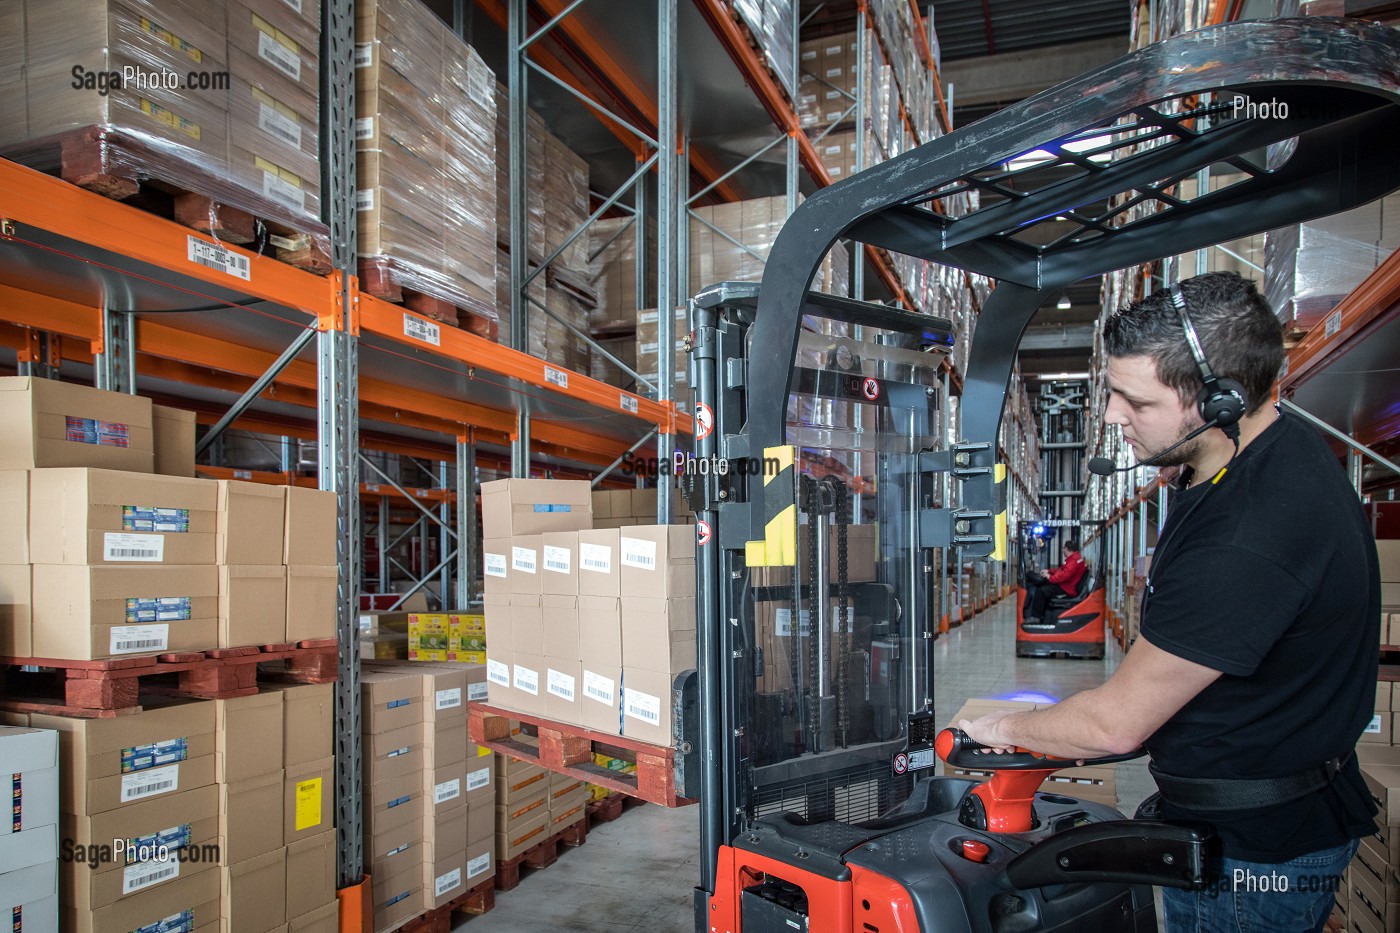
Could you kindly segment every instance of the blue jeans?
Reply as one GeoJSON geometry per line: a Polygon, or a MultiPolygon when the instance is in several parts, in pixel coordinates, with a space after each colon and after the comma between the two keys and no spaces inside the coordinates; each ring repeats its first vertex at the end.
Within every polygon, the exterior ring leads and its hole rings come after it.
{"type": "Polygon", "coordinates": [[[1339,847],[1316,851],[1282,863],[1246,862],[1228,858],[1222,860],[1221,872],[1201,890],[1161,889],[1166,933],[1317,933],[1322,930],[1334,906],[1335,894],[1359,844],[1355,839],[1339,847]]]}

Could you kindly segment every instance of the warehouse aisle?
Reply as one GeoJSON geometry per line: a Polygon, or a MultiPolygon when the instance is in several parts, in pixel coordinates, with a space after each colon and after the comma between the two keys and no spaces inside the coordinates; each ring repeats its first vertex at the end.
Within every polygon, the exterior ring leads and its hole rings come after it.
{"type": "MultiPolygon", "coordinates": [[[[461,924],[456,929],[476,933],[530,930],[672,933],[688,933],[691,929],[691,890],[699,876],[698,809],[673,810],[649,805],[627,811],[620,819],[592,830],[584,847],[565,850],[555,866],[526,875],[516,890],[498,894],[494,911],[461,924]]],[[[1006,600],[934,642],[935,710],[940,717],[952,716],[967,698],[1038,694],[1057,699],[1102,683],[1123,657],[1110,638],[1107,657],[1101,662],[1014,658],[1014,600],[1006,600]]],[[[1143,761],[1138,760],[1117,766],[1120,809],[1130,815],[1152,786],[1143,761]]]]}

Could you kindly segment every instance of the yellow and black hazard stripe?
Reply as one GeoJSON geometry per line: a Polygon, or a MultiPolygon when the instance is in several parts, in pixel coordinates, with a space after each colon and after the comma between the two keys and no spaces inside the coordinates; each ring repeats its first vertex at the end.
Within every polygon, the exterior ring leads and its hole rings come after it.
{"type": "Polygon", "coordinates": [[[761,509],[764,521],[764,536],[762,540],[746,542],[745,560],[748,566],[795,566],[797,557],[797,480],[795,446],[766,447],[763,453],[763,481],[762,500],[753,506],[761,509]]]}
{"type": "Polygon", "coordinates": [[[994,536],[993,551],[989,556],[995,560],[1006,560],[1008,531],[1007,512],[1007,470],[1005,464],[997,463],[994,467],[993,506],[994,536]]]}

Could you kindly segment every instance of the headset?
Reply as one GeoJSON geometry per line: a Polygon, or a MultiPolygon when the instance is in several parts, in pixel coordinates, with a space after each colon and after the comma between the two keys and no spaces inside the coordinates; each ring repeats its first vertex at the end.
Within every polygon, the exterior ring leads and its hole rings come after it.
{"type": "Polygon", "coordinates": [[[1238,424],[1246,413],[1248,406],[1246,390],[1238,381],[1215,376],[1205,356],[1199,336],[1190,318],[1186,299],[1178,284],[1171,284],[1170,298],[1179,315],[1188,346],[1204,383],[1197,398],[1198,412],[1206,425],[1218,427],[1233,440],[1238,441],[1240,430],[1238,424]]]}

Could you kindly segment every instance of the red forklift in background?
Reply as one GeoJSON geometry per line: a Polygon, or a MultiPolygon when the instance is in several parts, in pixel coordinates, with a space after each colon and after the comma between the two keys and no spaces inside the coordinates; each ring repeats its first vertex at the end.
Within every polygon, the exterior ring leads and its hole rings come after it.
{"type": "Polygon", "coordinates": [[[1024,614],[1029,592],[1025,580],[1027,573],[1042,570],[1038,562],[1046,553],[1045,539],[1052,526],[1046,523],[1037,522],[1022,526],[1018,536],[1021,559],[1018,573],[1022,576],[1017,586],[1016,619],[1016,657],[1059,657],[1089,659],[1103,659],[1105,651],[1106,616],[1105,593],[1100,574],[1090,565],[1078,582],[1075,593],[1071,594],[1056,591],[1046,603],[1042,613],[1029,618],[1024,614]]]}
{"type": "Polygon", "coordinates": [[[1021,335],[1037,309],[1076,280],[1355,207],[1396,189],[1392,140],[1400,136],[1400,44],[1394,30],[1356,21],[1310,18],[1230,24],[1172,38],[823,189],[799,206],[773,244],[760,285],[718,285],[692,300],[691,369],[698,415],[714,427],[696,436],[696,458],[724,462],[726,469],[683,478],[697,520],[697,671],[680,676],[675,689],[679,793],[701,800],[702,877],[693,895],[696,933],[1026,933],[1157,930],[1150,885],[1199,886],[1207,874],[1211,841],[1193,827],[1124,818],[1107,806],[1036,790],[1060,763],[1028,751],[975,761],[997,773],[989,782],[933,776],[936,758],[967,766],[977,749],[943,725],[931,707],[937,548],[959,560],[1006,559],[1005,469],[998,461],[998,426],[1021,335]],[[959,439],[948,445],[939,427],[937,358],[953,341],[951,322],[876,305],[808,293],[814,272],[838,238],[991,277],[963,374],[959,439]],[[1179,183],[1213,167],[1239,175],[1230,186],[1187,198],[1179,183]],[[1230,102],[1240,96],[1286,104],[1276,119],[1248,119],[1230,102]],[[800,472],[806,451],[826,459],[821,479],[800,472]],[[1036,227],[1065,217],[1050,237],[1036,227]],[[803,336],[804,316],[821,331],[803,336]]]}

